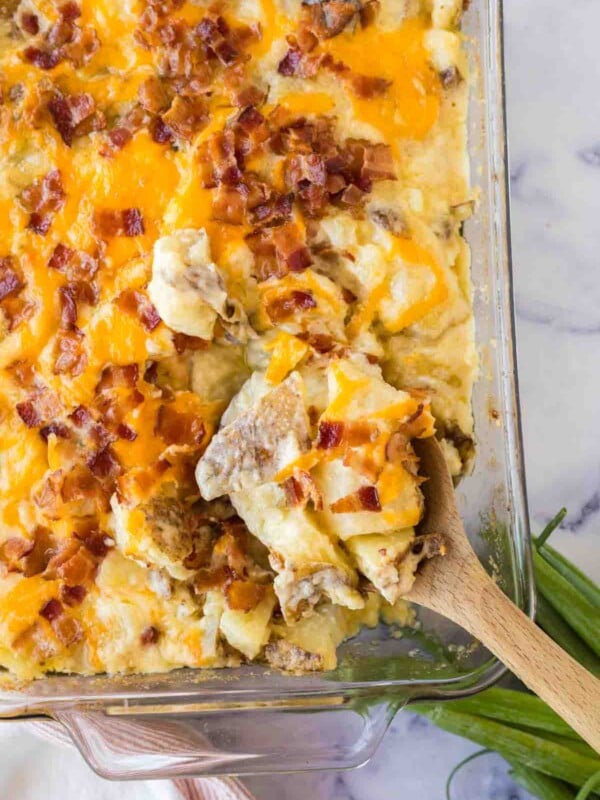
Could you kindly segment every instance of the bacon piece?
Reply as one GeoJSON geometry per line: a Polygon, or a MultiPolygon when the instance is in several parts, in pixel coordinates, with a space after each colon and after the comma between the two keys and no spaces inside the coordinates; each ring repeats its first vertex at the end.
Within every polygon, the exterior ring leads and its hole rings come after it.
{"type": "Polygon", "coordinates": [[[49,260],[48,267],[57,270],[65,275],[70,282],[89,282],[93,279],[97,272],[99,267],[98,260],[87,253],[83,251],[78,251],[59,243],[55,248],[52,255],[49,260]]]}
{"type": "Polygon", "coordinates": [[[71,437],[71,431],[64,423],[56,422],[51,422],[51,423],[40,428],[39,433],[41,438],[47,443],[51,434],[58,438],[67,439],[71,437]]]}
{"type": "Polygon", "coordinates": [[[135,441],[138,434],[126,424],[120,423],[117,427],[117,434],[119,438],[129,441],[135,441]]]}
{"type": "Polygon", "coordinates": [[[76,22],[81,14],[79,7],[74,3],[68,2],[59,7],[60,18],[45,32],[40,46],[31,46],[26,48],[23,54],[25,59],[39,68],[45,70],[54,69],[62,60],[69,60],[75,66],[81,66],[89,61],[100,45],[99,40],[94,29],[90,27],[81,28],[76,22]]]}
{"type": "Polygon", "coordinates": [[[301,470],[295,470],[293,475],[288,478],[282,485],[285,492],[287,501],[290,506],[298,506],[305,507],[310,500],[316,510],[322,510],[323,506],[323,501],[322,496],[313,478],[308,472],[301,470]]]}
{"type": "Polygon", "coordinates": [[[77,319],[77,307],[75,293],[72,286],[65,286],[58,289],[61,314],[61,323],[63,327],[70,328],[76,325],[77,319]]]}
{"type": "Polygon", "coordinates": [[[303,58],[303,53],[299,48],[291,47],[283,58],[278,65],[278,73],[282,75],[282,76],[291,77],[299,74],[303,58]]]}
{"type": "Polygon", "coordinates": [[[294,195],[290,193],[283,195],[276,195],[267,202],[259,204],[252,209],[251,219],[253,224],[264,226],[279,226],[291,218],[294,195]]]}
{"type": "Polygon", "coordinates": [[[60,413],[61,409],[61,405],[57,396],[49,389],[43,388],[31,394],[27,400],[16,405],[17,412],[27,427],[37,427],[45,423],[53,421],[60,413]]]}
{"type": "Polygon", "coordinates": [[[56,169],[48,173],[41,179],[35,181],[24,189],[19,198],[22,206],[30,214],[28,228],[40,235],[46,235],[51,225],[53,215],[61,209],[66,201],[60,171],[56,169]]]}
{"type": "Polygon", "coordinates": [[[60,496],[63,502],[71,504],[71,515],[86,517],[105,512],[110,508],[109,501],[113,488],[112,481],[107,481],[105,487],[86,465],[77,465],[62,477],[62,484],[60,488],[60,496]]]}
{"type": "Polygon", "coordinates": [[[89,583],[93,580],[97,570],[97,564],[91,554],[83,547],[74,542],[73,553],[67,552],[65,557],[58,556],[58,563],[54,564],[54,558],[49,563],[45,575],[55,574],[58,579],[64,580],[67,584],[78,585],[89,583]]]}
{"type": "Polygon", "coordinates": [[[63,612],[63,606],[57,599],[53,598],[45,603],[40,610],[39,614],[50,622],[52,622],[58,618],[63,612]]]}
{"type": "Polygon", "coordinates": [[[119,308],[127,313],[137,316],[146,331],[151,332],[157,328],[161,321],[161,319],[156,309],[149,299],[146,294],[134,289],[126,289],[116,298],[115,303],[119,308]]]}
{"type": "Polygon", "coordinates": [[[160,637],[160,632],[156,627],[152,626],[147,626],[142,632],[140,638],[141,644],[144,646],[148,646],[157,643],[160,637]]]}
{"type": "Polygon", "coordinates": [[[140,86],[138,90],[138,96],[140,103],[145,110],[152,114],[159,114],[167,109],[169,105],[169,101],[167,93],[161,81],[158,76],[152,75],[145,80],[140,86]]]}
{"type": "Polygon", "coordinates": [[[203,97],[189,97],[175,96],[168,111],[162,115],[162,121],[169,131],[173,132],[176,137],[190,141],[195,134],[205,126],[209,119],[207,103],[203,97]]]}
{"type": "Polygon", "coordinates": [[[376,512],[381,511],[381,505],[377,489],[375,486],[362,486],[357,492],[362,508],[367,511],[376,512]]]}
{"type": "Polygon", "coordinates": [[[237,159],[235,147],[235,134],[232,129],[228,128],[213,135],[207,143],[208,148],[207,153],[212,165],[213,177],[213,185],[216,186],[222,184],[229,186],[236,186],[242,181],[242,173],[237,159]]]}
{"type": "Polygon", "coordinates": [[[95,212],[93,220],[93,224],[96,231],[102,238],[121,237],[132,237],[144,234],[145,230],[142,214],[138,208],[118,209],[100,209],[95,212]]]}
{"type": "Polygon", "coordinates": [[[273,232],[273,241],[277,257],[280,263],[292,272],[301,272],[312,264],[312,258],[309,250],[305,243],[303,234],[300,229],[296,224],[290,223],[276,228],[273,232]]]}
{"type": "Polygon", "coordinates": [[[25,284],[19,271],[17,270],[14,259],[10,256],[0,257],[0,302],[11,295],[15,295],[23,289],[25,284]]]}
{"type": "Polygon", "coordinates": [[[96,387],[96,392],[100,393],[107,390],[119,387],[133,388],[136,386],[139,376],[139,368],[137,364],[133,363],[128,365],[109,365],[103,369],[100,380],[96,387]]]}
{"type": "Polygon", "coordinates": [[[54,374],[68,374],[74,377],[82,373],[85,368],[87,361],[87,356],[83,348],[83,343],[84,333],[73,326],[69,329],[63,329],[58,333],[56,342],[55,351],[54,374]]]}
{"type": "Polygon", "coordinates": [[[342,497],[330,505],[331,513],[355,513],[363,511],[376,512],[382,511],[378,493],[375,486],[363,486],[355,493],[342,497]]]}
{"type": "Polygon", "coordinates": [[[50,51],[37,47],[29,46],[24,51],[24,55],[25,59],[38,68],[44,70],[50,70],[56,67],[62,59],[60,51],[50,51]]]}
{"type": "Polygon", "coordinates": [[[174,137],[174,131],[165,123],[161,117],[156,117],[151,121],[149,129],[152,139],[159,144],[166,144],[172,141],[174,137]]]}
{"type": "Polygon", "coordinates": [[[350,84],[356,95],[362,98],[371,99],[377,96],[384,94],[391,85],[392,81],[379,77],[352,73],[348,73],[350,84]]]}
{"type": "Polygon", "coordinates": [[[367,0],[361,7],[359,13],[360,17],[361,27],[364,28],[371,26],[375,21],[380,9],[380,0],[367,0]]]}
{"type": "Polygon", "coordinates": [[[73,607],[81,604],[86,596],[87,592],[86,588],[81,585],[76,585],[72,586],[66,585],[62,585],[60,591],[61,600],[68,606],[73,607]]]}
{"type": "Polygon", "coordinates": [[[178,354],[181,354],[187,350],[191,350],[194,351],[207,349],[210,343],[210,342],[201,338],[177,332],[173,334],[173,342],[175,349],[178,354]]]}
{"type": "Polygon", "coordinates": [[[360,4],[351,0],[322,0],[311,4],[303,4],[300,20],[300,27],[308,30],[320,40],[331,38],[342,32],[355,18],[360,10],[360,4]]]}
{"type": "Polygon", "coordinates": [[[75,533],[77,539],[81,541],[89,552],[97,558],[101,559],[105,557],[114,545],[114,541],[106,532],[95,527],[75,533]]]}
{"type": "Polygon", "coordinates": [[[23,32],[33,36],[37,35],[40,29],[38,16],[34,13],[22,12],[18,19],[18,23],[23,32]]]}
{"type": "Polygon", "coordinates": [[[362,152],[361,177],[372,181],[391,180],[395,180],[396,176],[392,152],[389,145],[381,143],[362,143],[362,152]]]}
{"type": "Polygon", "coordinates": [[[115,478],[121,473],[121,467],[116,455],[110,446],[107,446],[95,453],[88,459],[87,464],[92,474],[99,478],[115,478]]]}
{"type": "Polygon", "coordinates": [[[326,420],[319,423],[316,445],[317,449],[331,449],[340,445],[342,442],[344,431],[344,423],[337,421],[330,421],[326,420]]]}
{"type": "Polygon", "coordinates": [[[294,290],[289,293],[273,299],[267,304],[266,309],[268,315],[272,322],[277,323],[289,318],[297,311],[309,310],[318,306],[312,294],[313,293],[296,290],[294,290]]]}
{"type": "Polygon", "coordinates": [[[96,110],[94,98],[88,93],[83,93],[66,96],[56,90],[54,96],[47,105],[56,128],[65,144],[71,146],[74,138],[105,127],[106,123],[104,115],[96,110]]]}
{"type": "Polygon", "coordinates": [[[244,222],[247,203],[247,189],[242,184],[235,186],[220,185],[214,193],[212,206],[214,219],[232,225],[242,225],[244,222]]]}
{"type": "Polygon", "coordinates": [[[160,407],[158,412],[155,431],[168,445],[179,445],[196,446],[201,444],[206,432],[202,419],[195,413],[180,411],[168,404],[160,407]]]}

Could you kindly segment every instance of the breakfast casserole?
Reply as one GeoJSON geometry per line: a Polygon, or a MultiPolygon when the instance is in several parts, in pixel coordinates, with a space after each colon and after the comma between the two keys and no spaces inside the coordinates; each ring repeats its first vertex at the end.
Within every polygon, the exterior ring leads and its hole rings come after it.
{"type": "Polygon", "coordinates": [[[291,671],[332,669],[338,644],[364,626],[412,621],[406,602],[419,562],[444,551],[442,536],[415,534],[424,507],[413,438],[438,435],[455,477],[468,469],[472,451],[471,387],[476,366],[468,254],[461,227],[472,208],[466,141],[468,70],[459,30],[463,0],[118,0],[23,0],[1,12],[0,42],[0,664],[24,680],[47,673],[156,672],[181,667],[234,666],[251,659],[291,671]]]}

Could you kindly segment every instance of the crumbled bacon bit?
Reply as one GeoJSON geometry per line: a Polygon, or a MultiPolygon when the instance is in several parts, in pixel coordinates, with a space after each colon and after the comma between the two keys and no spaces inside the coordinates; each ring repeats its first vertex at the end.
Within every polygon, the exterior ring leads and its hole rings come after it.
{"type": "Polygon", "coordinates": [[[192,350],[194,351],[207,349],[210,343],[206,340],[199,337],[192,336],[177,332],[173,334],[173,342],[175,349],[178,354],[181,354],[187,350],[192,350]]]}
{"type": "Polygon", "coordinates": [[[322,510],[323,506],[323,501],[322,496],[313,478],[308,472],[301,470],[295,470],[293,475],[288,478],[283,484],[283,488],[286,494],[286,498],[290,506],[298,506],[305,507],[309,501],[312,501],[315,510],[322,510]]]}
{"type": "Polygon", "coordinates": [[[137,316],[146,331],[151,332],[157,328],[161,321],[160,317],[156,309],[147,296],[138,290],[130,289],[122,291],[115,301],[116,305],[122,310],[133,315],[137,316]]]}
{"type": "Polygon", "coordinates": [[[336,36],[344,30],[356,16],[360,10],[360,4],[349,0],[323,0],[315,3],[302,5],[302,11],[300,21],[300,27],[309,30],[313,35],[322,40],[336,36]]]}
{"type": "Polygon", "coordinates": [[[377,488],[374,486],[362,486],[357,492],[360,502],[364,510],[368,511],[377,512],[381,511],[381,506],[377,488]]]}
{"type": "Polygon", "coordinates": [[[23,54],[26,60],[43,70],[51,70],[64,60],[69,60],[75,66],[81,66],[89,61],[100,45],[97,35],[94,29],[90,27],[83,28],[76,24],[76,20],[80,17],[81,13],[77,4],[70,2],[64,4],[59,8],[60,18],[45,32],[40,46],[26,48],[23,54]]]}
{"type": "Polygon", "coordinates": [[[106,123],[104,115],[96,110],[94,98],[88,93],[83,93],[65,96],[57,90],[48,104],[48,108],[56,128],[65,144],[71,146],[74,138],[105,127],[106,123]]]}
{"type": "Polygon", "coordinates": [[[268,315],[272,322],[277,323],[289,318],[297,311],[308,310],[316,307],[317,305],[312,293],[297,290],[293,290],[288,294],[275,298],[268,302],[266,309],[268,315]]]}
{"type": "Polygon", "coordinates": [[[76,533],[76,537],[84,544],[88,551],[97,558],[104,558],[114,545],[112,538],[106,532],[96,528],[87,530],[76,533]]]}
{"type": "Polygon", "coordinates": [[[89,468],[93,475],[99,478],[115,477],[121,472],[121,467],[116,455],[110,446],[106,446],[91,456],[87,462],[89,468]]]}
{"type": "Polygon", "coordinates": [[[178,137],[187,140],[191,140],[195,134],[205,126],[209,119],[207,103],[203,97],[189,97],[175,96],[168,111],[161,116],[163,124],[178,137]]]}
{"type": "Polygon", "coordinates": [[[206,431],[202,419],[195,413],[180,411],[171,405],[161,405],[158,411],[155,432],[169,445],[180,445],[196,446],[202,443],[206,431]]]}
{"type": "Polygon", "coordinates": [[[142,646],[148,646],[157,643],[160,637],[160,631],[156,627],[152,626],[147,626],[142,632],[140,638],[142,646]]]}
{"type": "Polygon", "coordinates": [[[367,0],[359,10],[361,26],[364,28],[368,27],[374,23],[380,8],[380,0],[367,0]]]}
{"type": "Polygon", "coordinates": [[[293,272],[301,272],[312,264],[312,258],[309,250],[305,243],[304,236],[298,226],[294,223],[289,223],[276,228],[273,232],[272,238],[275,248],[278,261],[284,265],[288,269],[293,272]]]}
{"type": "Polygon", "coordinates": [[[41,423],[41,419],[32,401],[25,401],[17,404],[16,407],[17,412],[27,427],[31,428],[36,427],[41,423]]]}
{"type": "Polygon", "coordinates": [[[338,446],[342,443],[344,432],[344,423],[337,421],[328,421],[326,420],[319,423],[316,447],[320,449],[331,449],[338,446]]]}
{"type": "Polygon", "coordinates": [[[121,210],[109,209],[100,209],[95,212],[93,221],[94,227],[99,235],[105,238],[117,237],[132,237],[144,234],[145,230],[142,214],[138,208],[130,208],[121,210]]]}
{"type": "Polygon", "coordinates": [[[25,49],[24,53],[25,59],[41,70],[50,70],[57,66],[62,61],[60,51],[49,51],[36,47],[30,46],[25,49]]]}
{"type": "Polygon", "coordinates": [[[356,95],[361,98],[370,99],[385,93],[392,83],[389,80],[375,76],[370,76],[352,73],[349,76],[350,83],[356,95]]]}
{"type": "Polygon", "coordinates": [[[51,422],[51,423],[40,428],[39,433],[41,438],[47,443],[51,434],[58,438],[69,439],[72,431],[63,423],[57,422],[51,422]]]}
{"type": "Polygon", "coordinates": [[[88,409],[82,405],[78,405],[74,410],[69,416],[69,419],[78,427],[83,427],[90,424],[93,420],[92,416],[88,409]]]}
{"type": "Polygon", "coordinates": [[[39,613],[44,618],[51,622],[57,619],[63,612],[63,606],[56,598],[52,598],[43,605],[39,613]]]}
{"type": "Polygon", "coordinates": [[[246,203],[246,188],[242,185],[232,187],[225,185],[220,185],[217,189],[213,197],[213,219],[233,225],[242,225],[245,217],[246,203]]]}
{"type": "Polygon", "coordinates": [[[167,144],[173,140],[174,133],[172,129],[165,123],[161,117],[156,117],[151,121],[149,130],[153,141],[159,144],[167,144]]]}
{"type": "Polygon", "coordinates": [[[87,591],[85,587],[81,585],[77,585],[71,586],[67,585],[63,585],[60,590],[61,598],[64,603],[69,606],[72,607],[79,605],[82,603],[87,593],[87,591]]]}
{"type": "Polygon", "coordinates": [[[330,505],[330,510],[334,513],[355,513],[363,511],[376,512],[382,511],[378,493],[375,486],[362,486],[357,492],[340,498],[330,505]]]}
{"type": "Polygon", "coordinates": [[[138,96],[140,103],[145,110],[152,114],[158,114],[167,109],[169,105],[169,100],[166,90],[158,76],[152,75],[145,80],[140,86],[138,90],[138,96]]]}
{"type": "Polygon", "coordinates": [[[137,433],[127,425],[121,422],[117,427],[117,435],[122,439],[129,441],[134,441],[137,437],[137,433]]]}
{"type": "Polygon", "coordinates": [[[85,368],[87,361],[87,356],[83,348],[83,332],[73,326],[70,330],[61,330],[57,337],[55,349],[56,356],[55,357],[54,370],[55,374],[70,374],[73,378],[82,373],[85,368]]]}
{"type": "Polygon", "coordinates": [[[19,403],[16,406],[17,412],[25,424],[29,427],[36,427],[53,420],[58,416],[61,410],[60,402],[58,398],[54,393],[47,389],[40,389],[31,394],[27,400],[19,403]]]}
{"type": "Polygon", "coordinates": [[[24,287],[23,279],[17,270],[14,260],[10,255],[5,257],[0,257],[0,301],[21,291],[24,287]]]}
{"type": "Polygon", "coordinates": [[[16,360],[7,366],[6,369],[19,386],[23,388],[32,388],[36,381],[37,375],[34,367],[31,362],[24,360],[16,360]]]}
{"type": "Polygon", "coordinates": [[[139,376],[139,368],[137,363],[125,365],[110,365],[105,367],[102,372],[100,380],[96,387],[96,392],[100,393],[107,390],[117,387],[122,387],[133,388],[137,383],[139,376]]]}
{"type": "Polygon", "coordinates": [[[65,286],[58,289],[61,317],[61,323],[63,327],[68,328],[75,326],[77,319],[77,306],[75,293],[72,286],[65,286]]]}
{"type": "Polygon", "coordinates": [[[19,25],[24,32],[34,36],[38,34],[40,29],[39,20],[36,14],[24,12],[20,16],[19,21],[19,25]]]}
{"type": "Polygon", "coordinates": [[[64,581],[68,584],[79,585],[91,582],[96,574],[97,564],[93,557],[85,548],[80,546],[77,542],[71,542],[72,547],[67,548],[64,553],[59,552],[48,564],[44,577],[55,577],[64,581]]]}
{"type": "Polygon", "coordinates": [[[117,151],[123,149],[128,142],[134,137],[131,131],[124,127],[116,127],[107,134],[112,149],[117,150],[117,151]]]}
{"type": "Polygon", "coordinates": [[[292,48],[294,47],[288,49],[287,53],[278,65],[278,73],[283,76],[290,77],[294,76],[299,72],[303,57],[302,51],[298,48],[292,48]]]}
{"type": "Polygon", "coordinates": [[[35,181],[24,189],[20,196],[20,201],[24,209],[30,214],[28,228],[40,235],[46,235],[51,225],[53,215],[61,209],[65,202],[65,195],[62,183],[60,170],[52,170],[41,179],[35,181]]]}
{"type": "Polygon", "coordinates": [[[81,639],[84,634],[78,621],[70,616],[63,614],[51,624],[57,637],[63,645],[68,647],[81,639]]]}

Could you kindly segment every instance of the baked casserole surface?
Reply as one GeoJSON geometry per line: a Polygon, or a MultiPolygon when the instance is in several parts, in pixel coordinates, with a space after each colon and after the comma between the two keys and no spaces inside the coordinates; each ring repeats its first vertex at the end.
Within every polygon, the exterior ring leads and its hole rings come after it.
{"type": "Polygon", "coordinates": [[[337,645],[364,625],[411,622],[412,611],[404,601],[420,560],[443,552],[441,537],[414,535],[424,507],[412,438],[439,435],[455,476],[467,469],[472,449],[471,388],[476,365],[467,246],[460,232],[471,207],[466,140],[468,68],[459,30],[463,0],[232,0],[213,3],[181,0],[24,0],[0,19],[0,663],[25,680],[51,672],[155,672],[181,667],[232,666],[253,658],[287,670],[333,669],[337,645]]]}

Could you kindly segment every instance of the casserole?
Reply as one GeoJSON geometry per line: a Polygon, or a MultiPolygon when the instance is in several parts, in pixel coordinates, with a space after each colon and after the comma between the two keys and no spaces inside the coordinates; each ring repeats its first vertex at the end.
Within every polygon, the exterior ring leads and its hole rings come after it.
{"type": "MultiPolygon", "coordinates": [[[[339,668],[323,675],[292,677],[274,674],[254,665],[225,674],[179,672],[161,676],[114,678],[51,677],[20,689],[8,683],[0,698],[0,712],[4,718],[45,714],[66,725],[92,767],[104,775],[117,778],[166,777],[189,774],[245,773],[286,769],[350,767],[364,761],[374,749],[395,710],[410,699],[425,697],[453,697],[482,688],[501,675],[502,668],[483,652],[471,646],[458,629],[425,613],[421,624],[442,646],[425,648],[421,632],[400,638],[369,632],[341,647],[339,668]],[[144,752],[142,733],[149,725],[170,736],[164,753],[144,752]]],[[[511,314],[499,3],[491,1],[485,8],[470,8],[463,23],[471,47],[476,85],[472,91],[470,126],[474,182],[482,188],[479,214],[465,226],[473,254],[474,305],[481,356],[481,376],[473,394],[478,453],[476,471],[460,485],[460,508],[483,559],[491,558],[507,592],[523,608],[531,612],[531,579],[527,548],[526,501],[521,461],[511,314]]]]}

